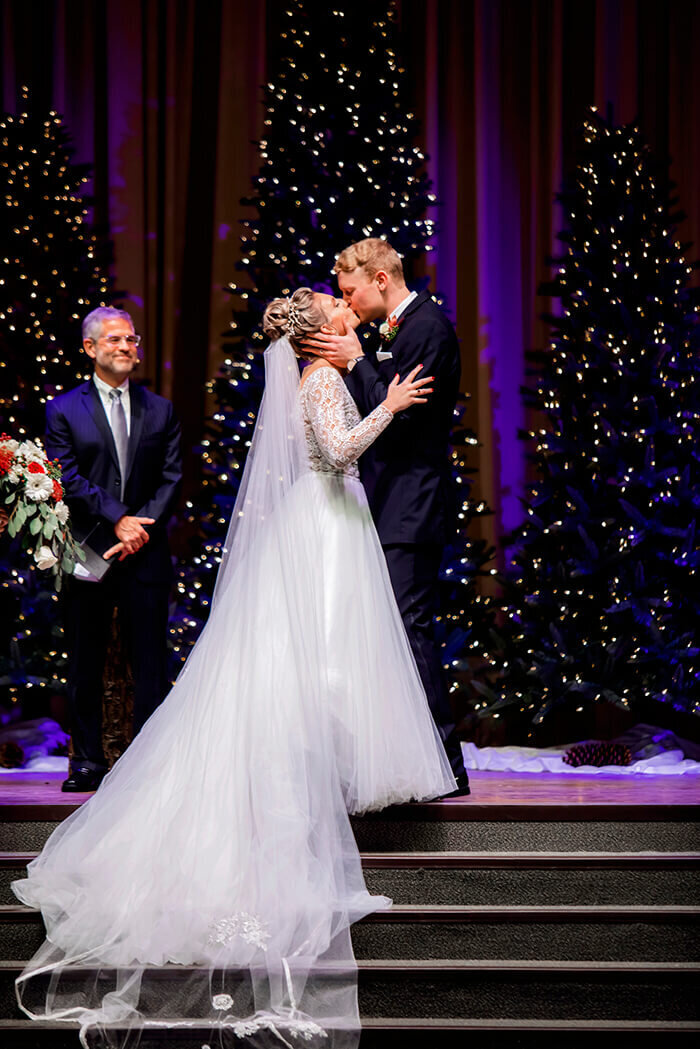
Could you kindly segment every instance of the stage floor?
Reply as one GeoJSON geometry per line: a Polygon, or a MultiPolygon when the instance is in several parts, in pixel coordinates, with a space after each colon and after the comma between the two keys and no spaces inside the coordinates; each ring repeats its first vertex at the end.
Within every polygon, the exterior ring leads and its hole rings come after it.
{"type": "MultiPolygon", "coordinates": [[[[461,817],[487,819],[507,809],[516,818],[527,810],[548,810],[547,817],[556,819],[579,818],[596,810],[625,809],[628,816],[636,809],[636,818],[658,818],[670,808],[700,806],[700,777],[651,775],[624,778],[602,775],[581,777],[548,773],[520,773],[472,770],[469,774],[472,792],[468,798],[454,799],[420,805],[421,809],[443,809],[450,812],[450,818],[460,818],[454,810],[459,808],[461,817]]],[[[0,807],[27,806],[66,807],[65,815],[89,798],[90,794],[63,794],[60,789],[64,773],[26,773],[0,774],[0,807]]],[[[402,806],[416,814],[416,806],[402,806]]]]}

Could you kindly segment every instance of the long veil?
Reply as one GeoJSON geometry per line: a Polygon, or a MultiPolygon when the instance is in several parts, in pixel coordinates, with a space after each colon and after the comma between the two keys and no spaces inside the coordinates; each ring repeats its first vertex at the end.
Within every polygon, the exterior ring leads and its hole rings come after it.
{"type": "Polygon", "coordinates": [[[350,923],[390,902],[367,894],[335,757],[334,725],[328,697],[322,599],[312,580],[321,537],[312,499],[303,498],[310,469],[298,405],[298,365],[289,342],[282,338],[265,351],[266,389],[220,565],[210,618],[172,690],[90,800],[59,826],[14,892],[26,905],[41,908],[48,938],[16,982],[19,1005],[32,1019],[77,1023],[83,1047],[151,1045],[147,1033],[155,1028],[189,1029],[188,1047],[319,1046],[348,1049],[358,1042],[357,971],[350,938],[350,923]]]}

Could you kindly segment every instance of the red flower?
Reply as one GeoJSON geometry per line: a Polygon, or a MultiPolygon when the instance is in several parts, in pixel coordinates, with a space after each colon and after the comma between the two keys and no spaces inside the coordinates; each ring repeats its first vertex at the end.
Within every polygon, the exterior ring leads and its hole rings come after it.
{"type": "Polygon", "coordinates": [[[11,468],[14,456],[12,452],[5,450],[0,450],[0,475],[6,474],[11,468]]]}
{"type": "Polygon", "coordinates": [[[53,480],[53,496],[56,501],[60,501],[63,497],[64,493],[63,489],[61,485],[57,480],[53,480]]]}
{"type": "Polygon", "coordinates": [[[40,463],[36,462],[31,462],[27,468],[28,472],[34,474],[45,473],[45,469],[40,463]]]}

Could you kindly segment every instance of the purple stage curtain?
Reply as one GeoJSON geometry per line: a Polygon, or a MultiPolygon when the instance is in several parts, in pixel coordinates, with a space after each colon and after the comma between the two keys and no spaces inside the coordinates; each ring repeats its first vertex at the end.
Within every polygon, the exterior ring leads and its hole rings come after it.
{"type": "MultiPolygon", "coordinates": [[[[517,430],[526,423],[519,395],[527,347],[546,345],[546,327],[538,317],[550,304],[536,295],[562,219],[552,197],[574,159],[578,128],[589,104],[613,104],[616,120],[639,119],[643,132],[660,155],[670,155],[685,219],[680,239],[700,241],[700,5],[690,0],[398,0],[401,51],[438,198],[435,249],[424,270],[444,296],[462,341],[464,389],[472,394],[470,418],[484,445],[472,454],[480,470],[479,491],[497,513],[482,525],[491,537],[517,523],[526,468],[517,430]]],[[[173,398],[183,419],[187,444],[198,440],[205,403],[202,387],[221,359],[220,334],[229,322],[229,302],[221,287],[235,278],[241,205],[257,166],[254,141],[262,130],[261,92],[283,0],[6,0],[0,15],[3,108],[14,109],[19,85],[28,82],[36,98],[64,113],[81,159],[95,163],[95,217],[110,229],[115,245],[115,274],[145,340],[144,373],[155,389],[173,398]]],[[[351,12],[358,4],[337,0],[351,12]]]]}
{"type": "MultiPolygon", "coordinates": [[[[145,341],[142,373],[155,391],[173,399],[183,423],[183,446],[187,452],[199,439],[206,405],[204,383],[215,374],[221,359],[221,334],[230,322],[230,301],[223,287],[232,280],[239,253],[240,198],[247,193],[258,161],[254,141],[260,137],[264,115],[260,99],[266,64],[265,4],[202,0],[7,0],[0,11],[3,63],[3,109],[16,110],[19,87],[27,83],[37,104],[61,111],[76,146],[76,159],[94,164],[94,218],[114,239],[116,287],[127,291],[124,301],[145,341]]],[[[197,481],[198,461],[186,454],[186,488],[190,493],[197,481]]]]}
{"type": "Polygon", "coordinates": [[[700,257],[700,37],[700,6],[693,0],[669,0],[665,3],[623,0],[401,0],[401,21],[404,61],[414,81],[416,113],[422,118],[430,171],[440,203],[433,216],[439,224],[429,272],[434,285],[445,295],[462,341],[464,389],[472,394],[470,418],[484,445],[473,457],[480,470],[479,491],[497,513],[482,525],[491,538],[521,520],[520,496],[526,474],[522,443],[516,434],[527,423],[520,398],[526,348],[546,346],[547,330],[539,315],[551,306],[536,291],[547,274],[546,257],[556,251],[561,215],[552,198],[574,163],[578,129],[591,103],[604,113],[611,102],[616,122],[639,120],[643,133],[661,157],[669,156],[685,219],[680,231],[681,241],[695,241],[689,257],[700,257]]]}

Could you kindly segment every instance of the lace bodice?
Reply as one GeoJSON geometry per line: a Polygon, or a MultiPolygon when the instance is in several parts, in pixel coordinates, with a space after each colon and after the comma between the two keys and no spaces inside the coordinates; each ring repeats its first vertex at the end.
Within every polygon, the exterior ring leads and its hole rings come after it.
{"type": "Polygon", "coordinates": [[[306,437],[312,469],[319,472],[338,473],[359,477],[357,461],[360,456],[391,422],[393,415],[383,404],[376,407],[366,418],[362,419],[340,373],[333,367],[320,367],[308,376],[301,385],[300,400],[306,437]]]}

